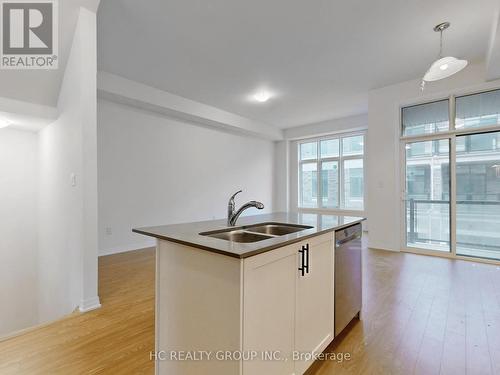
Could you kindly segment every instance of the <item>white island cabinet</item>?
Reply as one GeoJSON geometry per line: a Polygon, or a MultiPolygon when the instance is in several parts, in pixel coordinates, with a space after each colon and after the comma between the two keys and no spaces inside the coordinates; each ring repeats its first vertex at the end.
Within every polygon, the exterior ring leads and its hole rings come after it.
{"type": "Polygon", "coordinates": [[[302,375],[312,363],[311,353],[321,353],[333,339],[334,321],[334,231],[304,239],[298,242],[245,258],[237,258],[163,240],[158,240],[157,259],[156,342],[157,360],[156,373],[162,375],[197,375],[201,374],[234,375],[302,375]]]}

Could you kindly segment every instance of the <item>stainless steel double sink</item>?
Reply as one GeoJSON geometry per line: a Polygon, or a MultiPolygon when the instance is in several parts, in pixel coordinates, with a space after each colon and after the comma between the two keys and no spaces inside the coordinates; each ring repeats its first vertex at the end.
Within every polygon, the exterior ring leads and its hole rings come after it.
{"type": "Polygon", "coordinates": [[[212,231],[199,233],[200,235],[240,243],[249,243],[256,242],[289,234],[313,228],[312,226],[308,226],[295,224],[281,223],[260,223],[251,225],[212,231]]]}

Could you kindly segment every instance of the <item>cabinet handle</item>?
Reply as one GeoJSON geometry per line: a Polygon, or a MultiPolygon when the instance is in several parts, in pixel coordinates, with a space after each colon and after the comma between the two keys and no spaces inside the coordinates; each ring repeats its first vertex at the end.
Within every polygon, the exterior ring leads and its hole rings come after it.
{"type": "Polygon", "coordinates": [[[306,272],[308,275],[309,271],[309,244],[305,244],[307,245],[302,246],[302,249],[298,251],[301,255],[301,267],[298,268],[299,271],[301,271],[301,276],[305,276],[306,272]]]}
{"type": "Polygon", "coordinates": [[[302,248],[305,250],[306,256],[306,263],[304,267],[305,267],[307,275],[308,273],[309,275],[309,244],[307,244],[302,248]]]}
{"type": "Polygon", "coordinates": [[[299,250],[300,255],[301,253],[301,267],[300,267],[297,269],[301,272],[301,276],[304,276],[305,274],[306,269],[305,260],[306,251],[304,247],[304,245],[301,250],[299,250]]]}

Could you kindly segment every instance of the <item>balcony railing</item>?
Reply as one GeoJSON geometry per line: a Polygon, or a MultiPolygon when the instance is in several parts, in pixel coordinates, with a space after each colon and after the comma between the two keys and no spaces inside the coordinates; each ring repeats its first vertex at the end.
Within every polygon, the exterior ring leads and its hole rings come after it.
{"type": "MultiPolygon", "coordinates": [[[[456,202],[457,206],[457,243],[457,247],[469,248],[473,249],[492,250],[500,253],[500,201],[486,200],[460,200],[456,202]],[[460,212],[460,207],[477,207],[480,206],[484,209],[464,212],[460,212]],[[485,207],[499,207],[499,209],[489,210],[485,207]],[[465,229],[462,227],[475,227],[472,229],[465,229]],[[478,238],[477,242],[474,238],[478,238]]],[[[440,212],[431,212],[432,208],[423,211],[418,207],[424,205],[450,205],[450,201],[446,200],[418,199],[408,199],[407,214],[407,240],[409,244],[437,242],[443,244],[450,245],[449,232],[449,220],[450,210],[440,212]],[[432,230],[433,221],[436,222],[436,218],[439,224],[447,226],[447,233],[439,233],[447,235],[447,239],[443,238],[429,238],[432,230]],[[419,226],[418,220],[419,216],[428,222],[420,224],[428,224],[428,230],[418,230],[419,226]]]]}

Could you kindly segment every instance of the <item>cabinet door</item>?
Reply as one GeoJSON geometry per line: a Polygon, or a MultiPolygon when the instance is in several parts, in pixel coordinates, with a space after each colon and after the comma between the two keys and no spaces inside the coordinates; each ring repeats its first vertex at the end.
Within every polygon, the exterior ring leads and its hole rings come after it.
{"type": "Polygon", "coordinates": [[[257,351],[260,356],[253,361],[243,361],[243,375],[261,375],[265,374],[280,375],[290,375],[294,373],[294,364],[291,357],[294,341],[295,291],[297,264],[296,249],[289,246],[280,249],[245,259],[244,266],[243,327],[243,351],[257,351]],[[283,356],[290,356],[289,360],[285,361],[273,360],[264,360],[260,357],[263,352],[279,351],[283,356]]]}
{"type": "MultiPolygon", "coordinates": [[[[333,237],[327,237],[327,241],[324,241],[325,237],[321,237],[322,242],[314,242],[314,237],[309,243],[309,270],[303,277],[300,272],[297,277],[295,344],[295,350],[299,353],[321,353],[330,343],[333,339],[334,311],[334,260],[333,237]]],[[[303,374],[314,360],[300,360],[295,362],[296,375],[303,374]]],[[[299,257],[299,264],[303,263],[299,257]]]]}

